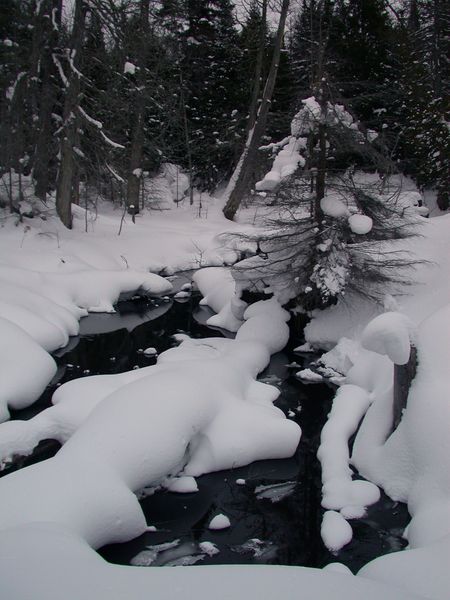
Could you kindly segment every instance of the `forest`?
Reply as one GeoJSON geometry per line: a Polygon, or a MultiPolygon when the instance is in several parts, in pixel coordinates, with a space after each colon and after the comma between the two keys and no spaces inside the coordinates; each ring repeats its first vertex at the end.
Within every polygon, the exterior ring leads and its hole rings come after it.
{"type": "Polygon", "coordinates": [[[329,599],[340,600],[445,600],[450,588],[450,412],[448,367],[450,359],[450,146],[449,112],[450,0],[0,0],[0,597],[9,600],[183,600],[329,599]]]}
{"type": "MultiPolygon", "coordinates": [[[[99,196],[137,213],[146,201],[145,178],[156,174],[164,162],[179,164],[190,176],[190,185],[210,192],[229,179],[235,168],[259,113],[260,121],[254,142],[256,155],[244,169],[249,172],[237,193],[239,203],[261,176],[269,158],[267,147],[283,139],[303,99],[316,95],[322,103],[343,104],[364,130],[377,132],[373,153],[363,152],[342,140],[322,165],[330,173],[354,166],[409,174],[420,188],[435,188],[440,209],[448,208],[448,162],[449,158],[448,107],[448,4],[447,0],[387,2],[383,0],[306,1],[291,6],[277,32],[277,10],[286,13],[289,4],[271,6],[266,0],[245,1],[238,12],[230,1],[191,1],[79,0],[63,6],[61,0],[25,1],[5,0],[0,8],[1,68],[1,169],[3,185],[2,202],[9,202],[10,210],[19,210],[21,180],[31,176],[35,196],[45,204],[48,194],[55,194],[58,213],[65,226],[71,228],[71,203],[91,206],[99,196]],[[13,194],[12,185],[19,185],[19,194],[13,194]]],[[[317,168],[318,156],[310,156],[310,165],[317,168]]],[[[45,210],[38,202],[32,211],[45,210]]]]}

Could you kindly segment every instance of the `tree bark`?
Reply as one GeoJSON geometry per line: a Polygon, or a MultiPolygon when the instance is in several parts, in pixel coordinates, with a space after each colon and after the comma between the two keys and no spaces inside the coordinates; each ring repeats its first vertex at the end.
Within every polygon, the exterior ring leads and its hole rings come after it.
{"type": "Polygon", "coordinates": [[[267,118],[275,85],[287,14],[289,6],[289,0],[283,0],[272,59],[271,65],[265,86],[261,103],[254,127],[249,131],[246,144],[240,159],[230,181],[229,188],[227,191],[228,199],[223,211],[225,217],[230,220],[233,220],[236,213],[244,196],[249,191],[251,173],[256,160],[259,146],[265,131],[267,118]]]}
{"type": "MultiPolygon", "coordinates": [[[[52,114],[56,99],[55,89],[51,80],[52,76],[55,72],[52,55],[57,45],[59,32],[53,25],[53,20],[60,26],[61,12],[61,0],[48,0],[41,9],[46,11],[42,16],[45,22],[45,32],[46,41],[40,56],[41,86],[39,93],[39,99],[36,103],[37,108],[36,115],[38,124],[34,146],[33,169],[34,188],[36,196],[45,202],[47,194],[50,188],[50,166],[52,154],[56,154],[53,144],[52,127],[52,114]],[[52,11],[54,15],[52,20],[52,11]]],[[[35,43],[39,46],[41,42],[38,38],[35,43]]]]}
{"type": "Polygon", "coordinates": [[[139,55],[136,59],[138,68],[136,92],[137,96],[133,118],[134,122],[130,147],[129,163],[127,183],[127,207],[128,213],[134,215],[139,213],[139,197],[141,181],[140,171],[142,166],[142,161],[144,141],[145,90],[145,47],[149,33],[149,0],[140,0],[140,19],[138,35],[140,36],[140,42],[139,55]]]}
{"type": "Polygon", "coordinates": [[[411,346],[409,362],[404,365],[394,365],[394,382],[393,415],[393,428],[396,429],[400,422],[402,417],[403,411],[406,408],[408,396],[411,384],[416,375],[417,365],[417,351],[415,347],[411,346]]]}
{"type": "Polygon", "coordinates": [[[74,69],[68,66],[67,84],[63,116],[64,126],[60,148],[61,157],[57,181],[56,200],[56,207],[58,215],[65,226],[70,229],[72,225],[72,216],[71,205],[73,198],[73,191],[76,169],[74,150],[77,137],[77,121],[76,114],[80,90],[80,77],[78,73],[81,62],[81,55],[87,8],[86,0],[76,0],[74,21],[71,39],[68,50],[73,62],[74,69]]]}
{"type": "Polygon", "coordinates": [[[260,99],[260,95],[262,72],[266,38],[267,20],[267,0],[263,0],[261,14],[261,26],[259,43],[255,66],[254,80],[253,84],[252,95],[249,112],[249,119],[247,127],[247,135],[253,128],[256,121],[258,110],[258,104],[260,99]]]}

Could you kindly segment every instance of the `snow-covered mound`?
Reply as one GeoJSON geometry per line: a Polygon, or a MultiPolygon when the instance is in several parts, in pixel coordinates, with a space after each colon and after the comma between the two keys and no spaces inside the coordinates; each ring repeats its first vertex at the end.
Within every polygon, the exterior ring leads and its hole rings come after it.
{"type": "MultiPolygon", "coordinates": [[[[397,300],[387,296],[383,315],[383,308],[366,301],[353,299],[345,305],[338,305],[317,314],[306,330],[306,338],[312,345],[329,346],[346,336],[329,355],[331,363],[340,365],[346,376],[345,384],[339,390],[328,422],[321,436],[327,445],[319,451],[323,470],[325,507],[340,509],[343,518],[354,518],[353,508],[341,506],[336,495],[329,496],[330,489],[341,491],[339,482],[351,477],[348,467],[348,448],[343,445],[350,431],[345,424],[354,412],[355,423],[363,418],[354,443],[351,461],[368,480],[379,485],[395,500],[407,502],[412,519],[405,533],[410,545],[409,550],[384,556],[368,564],[361,571],[361,575],[403,585],[411,591],[435,599],[447,597],[450,584],[448,565],[450,558],[450,448],[448,432],[450,425],[450,404],[448,378],[450,356],[450,266],[446,257],[450,254],[449,216],[432,219],[424,227],[424,236],[415,241],[415,253],[430,262],[417,266],[410,294],[397,300]],[[417,347],[417,374],[411,386],[405,411],[397,429],[393,433],[393,363],[401,365],[408,362],[411,342],[417,347]],[[359,407],[353,406],[356,397],[360,397],[359,407]]],[[[323,530],[325,538],[335,545],[340,541],[332,535],[339,528],[328,517],[323,530]]]]}
{"type": "Polygon", "coordinates": [[[5,598],[19,598],[23,600],[101,600],[138,600],[150,596],[156,600],[182,600],[187,596],[201,600],[210,600],[212,596],[217,600],[272,600],[279,597],[285,600],[296,600],[300,595],[307,600],[332,598],[336,600],[417,600],[422,597],[393,586],[353,575],[300,567],[235,565],[162,568],[125,567],[107,563],[97,554],[77,534],[50,524],[36,523],[24,527],[1,531],[0,540],[0,563],[0,576],[2,592],[5,598]],[[25,563],[27,567],[26,577],[23,571],[25,563]],[[212,595],[211,582],[215,582],[212,595]]]}
{"type": "Polygon", "coordinates": [[[218,267],[212,267],[199,270],[194,274],[193,279],[203,297],[200,304],[209,306],[217,313],[207,320],[207,324],[214,327],[219,327],[234,332],[236,332],[243,323],[243,313],[248,305],[237,297],[235,286],[235,282],[231,274],[229,269],[218,267]]]}
{"type": "Polygon", "coordinates": [[[98,312],[115,312],[113,307],[121,293],[140,292],[150,296],[164,295],[172,289],[170,282],[155,274],[127,270],[111,271],[92,269],[57,272],[41,272],[20,268],[0,265],[0,348],[4,357],[0,364],[0,379],[2,383],[0,394],[0,423],[9,417],[8,406],[18,409],[32,404],[42,393],[57,370],[53,360],[47,353],[66,345],[70,337],[79,333],[79,319],[89,311],[98,312]]]}
{"type": "Polygon", "coordinates": [[[300,437],[300,428],[271,403],[279,394],[274,387],[256,381],[255,377],[267,364],[271,353],[281,350],[288,340],[287,313],[273,299],[250,306],[244,315],[245,322],[235,340],[212,338],[201,340],[185,339],[179,347],[161,354],[157,365],[135,373],[87,378],[71,382],[59,388],[56,405],[27,424],[7,424],[6,431],[17,435],[22,427],[22,445],[26,445],[27,435],[35,442],[41,431],[58,430],[61,441],[73,434],[54,458],[14,473],[0,480],[0,528],[38,521],[56,522],[78,532],[90,545],[97,547],[110,542],[131,539],[145,530],[146,523],[134,492],[146,486],[159,483],[172,473],[195,476],[211,471],[240,466],[264,458],[281,458],[293,455],[300,437]],[[82,397],[87,400],[79,404],[72,400],[82,397]]]}

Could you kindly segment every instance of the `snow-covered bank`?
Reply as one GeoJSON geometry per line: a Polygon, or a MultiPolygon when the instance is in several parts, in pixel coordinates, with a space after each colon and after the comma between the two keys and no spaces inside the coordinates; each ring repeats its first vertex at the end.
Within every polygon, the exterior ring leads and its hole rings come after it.
{"type": "Polygon", "coordinates": [[[381,600],[411,600],[425,598],[395,587],[360,577],[300,567],[226,565],[222,566],[158,568],[126,567],[108,564],[99,556],[77,535],[51,524],[32,524],[25,527],[2,531],[0,538],[0,572],[1,588],[4,598],[26,600],[101,600],[139,600],[146,597],[162,600],[180,600],[187,597],[202,600],[209,600],[213,596],[217,600],[272,600],[277,597],[286,600],[299,599],[299,594],[306,600],[324,600],[331,597],[337,600],[381,600]],[[28,574],[23,574],[24,564],[28,574]],[[214,581],[214,592],[210,590],[214,581]]]}
{"type": "Polygon", "coordinates": [[[253,304],[244,315],[245,322],[234,341],[215,337],[202,340],[185,339],[180,346],[162,353],[155,367],[150,367],[143,373],[93,377],[71,382],[58,390],[57,404],[42,417],[38,416],[28,424],[6,423],[16,436],[21,426],[24,437],[32,437],[43,423],[58,429],[61,441],[74,431],[70,438],[54,458],[12,474],[0,480],[0,528],[38,521],[57,522],[76,532],[94,547],[135,537],[147,529],[144,516],[133,492],[149,485],[159,485],[167,476],[179,473],[194,476],[207,472],[244,465],[259,459],[288,457],[294,453],[300,437],[299,427],[271,404],[279,393],[276,388],[256,381],[257,374],[267,365],[271,353],[281,350],[287,342],[289,332],[286,322],[289,315],[273,300],[253,304]],[[80,404],[73,401],[82,391],[88,400],[80,404]],[[60,421],[47,417],[52,411],[60,421]]]}
{"type": "Polygon", "coordinates": [[[24,408],[36,401],[56,372],[56,363],[47,353],[65,346],[70,337],[79,333],[79,319],[89,312],[111,312],[121,293],[137,292],[152,296],[160,296],[172,290],[170,282],[155,274],[127,270],[109,271],[87,268],[80,270],[56,272],[40,272],[27,269],[0,265],[0,350],[5,358],[0,364],[0,378],[3,383],[0,393],[0,422],[9,419],[8,406],[17,409],[24,408]]]}
{"type": "MultiPolygon", "coordinates": [[[[298,568],[265,567],[158,569],[141,569],[108,565],[93,552],[85,540],[95,545],[114,539],[127,539],[147,528],[132,488],[146,481],[164,479],[169,471],[185,473],[184,483],[193,489],[192,476],[202,471],[267,456],[267,451],[292,451],[300,431],[271,406],[277,390],[254,381],[257,370],[279,346],[286,330],[285,314],[273,305],[274,319],[269,320],[253,306],[246,313],[247,321],[238,331],[237,342],[213,338],[204,340],[184,339],[180,347],[160,355],[157,366],[115,376],[83,378],[62,386],[55,397],[57,404],[28,423],[10,422],[0,426],[4,457],[16,446],[17,453],[33,446],[43,436],[56,437],[66,444],[55,458],[3,478],[0,494],[2,508],[0,544],[1,589],[10,598],[93,597],[140,597],[150,589],[156,598],[184,596],[187,588],[200,598],[211,594],[209,583],[213,576],[227,581],[216,592],[239,598],[297,598],[300,590],[314,598],[343,597],[404,598],[441,598],[448,572],[443,570],[444,542],[436,542],[440,556],[436,556],[434,544],[384,557],[366,566],[359,577],[298,568]],[[161,409],[160,400],[167,392],[170,403],[161,409]],[[191,379],[195,378],[206,385],[200,392],[191,379]],[[387,582],[385,586],[363,579],[367,577],[387,582]],[[129,406],[136,396],[136,414],[129,406]],[[28,578],[23,578],[23,564],[27,564],[28,578]],[[425,575],[427,571],[434,577],[431,583],[425,575]],[[174,445],[169,442],[172,435],[178,439],[174,445]],[[47,525],[36,522],[44,520],[54,523],[47,525]]],[[[80,271],[82,257],[91,252],[98,273],[102,268],[124,273],[124,260],[103,250],[101,240],[94,251],[96,236],[79,231],[62,233],[59,248],[54,237],[35,236],[34,252],[21,253],[19,228],[10,229],[12,248],[0,259],[19,268],[32,267],[42,273],[80,271]],[[55,252],[46,252],[53,243],[55,252]],[[39,251],[43,262],[39,270],[39,251]]],[[[354,364],[354,370],[347,383],[365,390],[371,400],[379,398],[385,382],[392,380],[392,362],[362,348],[356,335],[338,358],[346,373],[354,364]]],[[[438,258],[446,255],[445,230],[431,221],[427,259],[435,253],[435,263],[416,275],[430,284],[412,288],[415,295],[424,290],[413,309],[419,312],[443,300],[448,279],[438,258]]],[[[161,225],[168,253],[167,265],[175,256],[175,249],[181,259],[185,234],[178,238],[185,216],[176,221],[176,210],[147,222],[146,241],[127,239],[138,256],[138,243],[143,242],[140,266],[153,260],[147,252],[154,240],[162,239],[157,228],[161,225]]],[[[309,330],[320,326],[331,347],[343,326],[348,338],[353,330],[361,332],[376,310],[354,308],[350,321],[339,321],[346,308],[332,309],[337,317],[326,322],[328,310],[312,323],[309,330]]],[[[206,219],[204,231],[213,248],[215,232],[230,225],[213,217],[211,229],[206,219]]],[[[10,359],[16,365],[17,381],[34,385],[37,381],[23,375],[20,362],[10,359]]],[[[355,503],[349,507],[346,495],[347,510],[333,509],[344,520],[355,514],[355,503]]],[[[412,301],[405,297],[399,302],[404,306],[389,306],[389,310],[399,310],[412,301]]],[[[218,293],[220,303],[225,307],[232,296],[218,293]]],[[[348,462],[348,451],[344,445],[339,456],[348,462]]],[[[3,350],[4,361],[9,358],[9,343],[3,350]]],[[[338,434],[348,435],[347,422],[338,434]]],[[[108,240],[103,247],[110,248],[117,242],[108,240]]],[[[430,440],[430,447],[438,448],[438,440],[430,440]]],[[[420,462],[420,447],[412,460],[420,462]]],[[[28,339],[49,358],[32,337],[28,339]]],[[[94,292],[96,278],[92,279],[90,292],[94,292]]],[[[212,277],[207,276],[206,288],[212,283],[212,277]]],[[[135,228],[138,238],[145,231],[135,228]]],[[[83,270],[93,269],[83,262],[83,270]]],[[[213,293],[207,302],[215,302],[213,293]]],[[[127,260],[134,254],[126,251],[127,260]]],[[[433,405],[427,405],[434,416],[433,405]]]]}
{"type": "MultiPolygon", "coordinates": [[[[410,294],[397,300],[387,298],[385,304],[386,313],[370,321],[384,309],[354,298],[348,306],[339,305],[315,314],[313,320],[306,329],[306,338],[312,345],[329,347],[345,337],[330,354],[330,366],[339,364],[346,376],[345,384],[340,389],[335,401],[347,406],[340,414],[348,420],[353,412],[356,423],[363,417],[353,448],[351,461],[367,479],[381,486],[393,499],[407,502],[412,519],[405,534],[412,549],[377,559],[361,570],[362,575],[402,584],[431,598],[446,598],[450,584],[448,569],[442,566],[450,560],[450,447],[448,441],[450,410],[448,377],[450,326],[450,267],[446,258],[450,255],[449,216],[432,219],[423,229],[423,237],[415,242],[416,255],[430,262],[417,266],[410,294]],[[408,361],[410,340],[416,345],[418,357],[417,374],[411,386],[406,409],[399,427],[392,433],[393,395],[393,364],[404,364],[408,361]],[[364,401],[358,410],[350,409],[356,393],[364,401]],[[433,582],[427,585],[428,573],[433,573],[433,582]]],[[[330,504],[328,481],[337,475],[350,476],[345,448],[340,450],[342,461],[336,463],[340,444],[348,437],[346,432],[341,432],[328,449],[322,449],[320,454],[324,471],[324,506],[340,509],[340,514],[346,517],[347,509],[340,503],[330,504]]],[[[334,406],[330,421],[322,433],[339,428],[340,421],[335,419],[334,406]]]]}

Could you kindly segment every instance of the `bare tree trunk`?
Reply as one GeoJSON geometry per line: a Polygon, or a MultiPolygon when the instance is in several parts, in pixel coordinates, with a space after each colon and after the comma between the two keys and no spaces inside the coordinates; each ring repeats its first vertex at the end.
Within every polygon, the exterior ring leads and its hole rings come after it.
{"type": "Polygon", "coordinates": [[[236,213],[244,196],[248,191],[250,183],[250,179],[253,168],[256,161],[258,149],[263,135],[265,131],[267,118],[275,85],[284,33],[285,26],[289,4],[289,0],[283,0],[270,70],[267,78],[260,107],[254,127],[249,131],[246,144],[240,159],[231,179],[229,187],[227,191],[228,199],[223,211],[226,218],[232,221],[236,213]]]}
{"type": "MultiPolygon", "coordinates": [[[[35,184],[35,195],[44,201],[51,185],[50,170],[51,154],[56,152],[53,147],[52,124],[52,113],[56,100],[56,94],[51,79],[55,69],[52,58],[52,54],[57,45],[59,32],[54,26],[60,27],[61,13],[61,0],[48,0],[44,6],[46,12],[42,15],[46,25],[44,33],[47,39],[40,56],[41,86],[36,114],[38,125],[36,135],[33,162],[33,177],[35,184]]],[[[36,40],[37,46],[42,42],[36,40]]]]}
{"type": "MultiPolygon", "coordinates": [[[[182,74],[180,71],[180,94],[181,108],[183,115],[183,122],[185,138],[186,149],[188,161],[189,177],[189,187],[190,205],[193,205],[194,201],[193,194],[193,175],[192,154],[190,144],[189,126],[188,122],[185,99],[184,94],[184,86],[182,74]]],[[[178,199],[178,193],[177,196],[178,199]]]]}
{"type": "Polygon", "coordinates": [[[136,93],[137,95],[134,114],[133,118],[134,122],[131,140],[127,184],[127,207],[128,213],[134,215],[139,213],[139,196],[141,181],[141,171],[144,141],[145,88],[145,47],[149,33],[149,0],[140,0],[140,22],[138,32],[140,39],[139,57],[136,57],[138,65],[136,93]]]}
{"type": "Polygon", "coordinates": [[[76,0],[74,21],[69,51],[74,68],[68,66],[67,84],[63,116],[64,124],[60,149],[61,156],[57,182],[56,201],[56,207],[58,215],[65,226],[70,229],[72,225],[72,216],[71,205],[73,198],[73,190],[76,168],[74,150],[77,138],[77,120],[76,115],[80,90],[80,82],[79,69],[81,61],[81,54],[87,7],[85,0],[76,0]]]}
{"type": "Polygon", "coordinates": [[[247,133],[249,133],[253,128],[255,124],[257,116],[260,97],[261,82],[264,53],[265,49],[267,23],[267,0],[263,0],[261,12],[261,26],[259,43],[255,66],[253,86],[251,102],[249,112],[249,118],[247,128],[247,133]]]}

